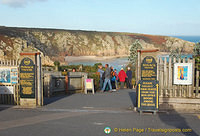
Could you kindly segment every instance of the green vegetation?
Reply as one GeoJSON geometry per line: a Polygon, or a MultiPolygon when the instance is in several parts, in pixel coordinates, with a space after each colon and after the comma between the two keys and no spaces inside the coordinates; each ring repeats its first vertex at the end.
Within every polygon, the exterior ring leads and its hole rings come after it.
{"type": "Polygon", "coordinates": [[[200,54],[200,42],[199,42],[197,43],[196,43],[193,50],[194,56],[199,56],[200,54]]]}
{"type": "Polygon", "coordinates": [[[183,53],[182,49],[181,49],[177,47],[175,50],[171,50],[170,53],[169,57],[176,58],[177,59],[181,58],[181,57],[183,53]]]}
{"type": "Polygon", "coordinates": [[[128,58],[131,64],[135,67],[138,55],[137,56],[137,51],[138,49],[142,49],[142,46],[138,39],[131,45],[130,50],[130,56],[128,58]]]}
{"type": "Polygon", "coordinates": [[[99,83],[100,77],[98,73],[97,74],[98,66],[103,64],[101,63],[97,63],[92,66],[86,65],[65,65],[59,66],[59,71],[62,71],[62,75],[65,76],[68,74],[66,73],[72,71],[73,67],[74,68],[79,72],[84,72],[88,73],[88,78],[93,78],[94,80],[95,90],[99,89],[99,83]]]}
{"type": "Polygon", "coordinates": [[[133,86],[135,83],[135,76],[136,64],[138,56],[137,51],[137,50],[142,49],[142,46],[138,39],[131,45],[130,50],[130,57],[129,55],[128,59],[130,62],[127,66],[125,70],[126,72],[127,70],[127,68],[130,67],[133,73],[133,86]]]}
{"type": "Polygon", "coordinates": [[[195,60],[195,64],[199,71],[200,69],[200,42],[199,42],[195,44],[193,52],[194,54],[195,60]]]}
{"type": "Polygon", "coordinates": [[[60,62],[58,61],[56,61],[54,62],[55,70],[58,71],[60,66],[60,62]]]}

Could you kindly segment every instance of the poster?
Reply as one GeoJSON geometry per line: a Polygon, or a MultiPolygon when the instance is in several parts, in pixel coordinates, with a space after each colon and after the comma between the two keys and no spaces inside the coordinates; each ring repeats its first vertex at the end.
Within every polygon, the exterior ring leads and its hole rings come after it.
{"type": "Polygon", "coordinates": [[[17,84],[18,82],[18,71],[17,67],[1,67],[0,70],[0,84],[2,85],[6,85],[17,84]]]}
{"type": "Polygon", "coordinates": [[[17,84],[18,82],[18,69],[16,68],[11,68],[11,84],[17,84]]]}
{"type": "Polygon", "coordinates": [[[11,84],[10,72],[10,68],[0,68],[0,83],[4,84],[3,83],[9,84],[10,82],[11,84]]]}
{"type": "Polygon", "coordinates": [[[193,77],[192,72],[192,63],[175,63],[174,66],[174,84],[183,85],[191,85],[192,83],[192,75],[193,77]]]}

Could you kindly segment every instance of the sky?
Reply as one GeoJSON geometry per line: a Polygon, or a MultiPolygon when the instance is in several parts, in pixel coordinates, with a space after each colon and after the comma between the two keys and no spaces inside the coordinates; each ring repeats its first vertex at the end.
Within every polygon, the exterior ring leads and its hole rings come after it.
{"type": "Polygon", "coordinates": [[[176,35],[183,36],[181,35],[192,36],[200,36],[200,4],[199,0],[0,0],[0,26],[20,27],[43,28],[51,28],[62,29],[79,30],[102,31],[120,32],[141,33],[159,35],[176,35]]]}

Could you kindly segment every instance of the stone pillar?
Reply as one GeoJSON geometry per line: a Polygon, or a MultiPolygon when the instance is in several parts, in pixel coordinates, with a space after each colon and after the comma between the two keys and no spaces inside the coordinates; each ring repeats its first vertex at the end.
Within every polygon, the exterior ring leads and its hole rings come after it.
{"type": "Polygon", "coordinates": [[[43,104],[43,92],[42,77],[41,72],[42,74],[41,65],[41,57],[39,52],[37,53],[20,53],[20,65],[19,67],[20,71],[19,75],[20,91],[20,104],[21,106],[30,107],[42,106],[43,104]]]}

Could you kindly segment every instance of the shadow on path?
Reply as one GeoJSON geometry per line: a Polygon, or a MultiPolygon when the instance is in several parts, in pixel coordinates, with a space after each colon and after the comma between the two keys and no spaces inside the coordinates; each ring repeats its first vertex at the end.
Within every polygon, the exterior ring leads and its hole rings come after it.
{"type": "Polygon", "coordinates": [[[0,112],[4,110],[8,109],[13,106],[11,105],[0,105],[0,112]]]}
{"type": "Polygon", "coordinates": [[[55,95],[48,98],[49,97],[45,97],[44,100],[44,105],[47,105],[55,102],[70,96],[74,94],[58,94],[60,95],[55,95]]]}
{"type": "MultiPolygon", "coordinates": [[[[180,129],[182,134],[186,136],[190,135],[193,136],[198,136],[198,135],[188,124],[185,118],[178,113],[173,107],[173,105],[169,105],[170,109],[173,109],[171,110],[170,110],[170,114],[158,114],[161,121],[166,124],[170,126],[172,126],[176,128],[176,129],[180,129]]],[[[165,105],[165,108],[167,103],[168,105],[168,100],[166,103],[158,105],[160,106],[158,107],[164,107],[165,105]]]]}
{"type": "Polygon", "coordinates": [[[136,91],[131,91],[133,92],[129,92],[129,96],[132,102],[133,107],[137,107],[136,104],[136,91]]]}

